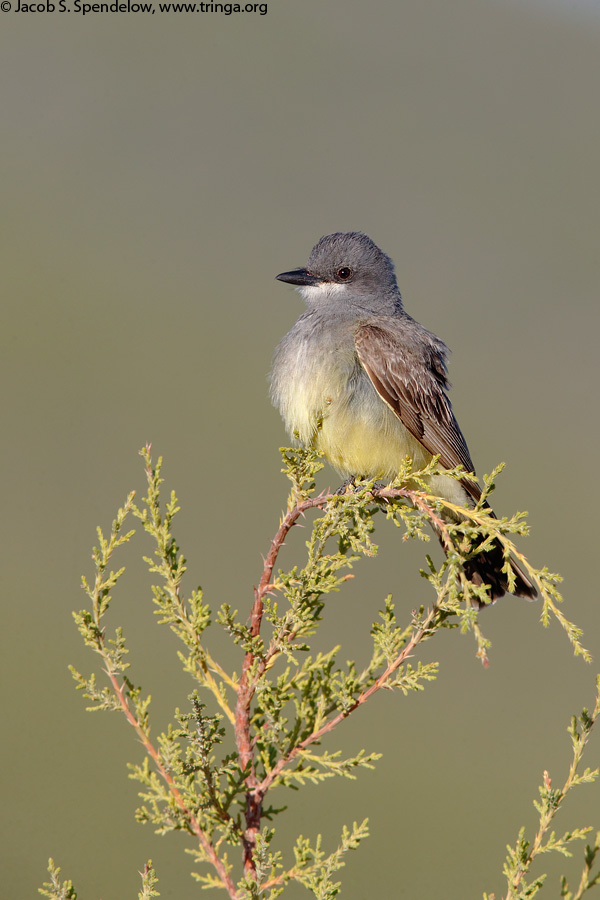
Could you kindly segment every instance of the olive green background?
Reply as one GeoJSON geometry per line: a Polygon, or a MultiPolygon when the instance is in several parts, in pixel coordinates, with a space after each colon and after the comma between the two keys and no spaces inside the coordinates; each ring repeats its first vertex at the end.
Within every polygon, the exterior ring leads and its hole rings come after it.
{"type": "MultiPolygon", "coordinates": [[[[81,646],[69,613],[84,604],[79,575],[90,572],[96,524],[107,527],[129,489],[144,490],[138,450],[148,440],[165,459],[164,475],[183,503],[176,533],[190,564],[188,588],[200,583],[214,609],[225,601],[245,611],[287,494],[277,454],[284,430],[269,402],[266,377],[273,347],[303,308],[298,294],[273,279],[278,272],[303,264],[314,241],[331,230],[363,229],[394,259],[407,310],[450,344],[454,407],[480,474],[506,460],[494,504],[500,514],[528,508],[533,533],[522,545],[534,563],[564,574],[565,613],[585,629],[585,644],[598,656],[600,617],[593,575],[597,564],[598,320],[600,18],[582,6],[492,0],[375,0],[269,0],[268,15],[0,13],[2,120],[1,236],[2,494],[2,896],[35,897],[51,854],[86,900],[136,898],[144,860],[155,860],[163,898],[198,897],[181,836],[158,837],[133,821],[137,785],[127,780],[126,764],[142,752],[119,716],[88,715],[65,667],[69,661],[88,673],[96,661],[81,646]]],[[[575,659],[561,630],[539,625],[540,606],[508,598],[481,617],[493,645],[489,670],[477,663],[473,638],[447,631],[423,648],[422,659],[440,659],[440,678],[417,697],[382,693],[323,743],[325,748],[378,750],[385,755],[375,771],[273,799],[291,808],[281,820],[281,844],[322,831],[331,850],[344,823],[370,818],[372,834],[340,874],[346,900],[501,896],[503,852],[522,824],[535,826],[533,801],[544,769],[561,785],[569,762],[568,717],[593,699],[597,667],[575,659]]],[[[354,583],[328,601],[320,645],[343,644],[342,658],[366,659],[369,626],[390,590],[403,619],[433,595],[418,573],[426,547],[401,544],[396,530],[379,526],[380,557],[356,566],[354,583]]],[[[167,726],[174,706],[184,707],[191,684],[177,669],[175,640],[154,625],[148,577],[139,558],[151,545],[142,534],[120,559],[128,568],[109,623],[123,623],[131,648],[131,678],[153,694],[154,732],[167,726]]],[[[575,791],[556,828],[600,823],[598,786],[575,791]]],[[[547,860],[553,874],[548,896],[558,896],[557,872],[579,873],[579,863],[547,860]]],[[[285,550],[288,562],[301,547],[306,533],[296,529],[285,550]]],[[[217,635],[216,649],[239,671],[240,660],[217,635]]],[[[599,763],[600,736],[593,736],[586,764],[599,763]]],[[[321,484],[336,487],[339,479],[327,469],[321,484]]],[[[290,900],[308,895],[292,886],[290,900]]]]}

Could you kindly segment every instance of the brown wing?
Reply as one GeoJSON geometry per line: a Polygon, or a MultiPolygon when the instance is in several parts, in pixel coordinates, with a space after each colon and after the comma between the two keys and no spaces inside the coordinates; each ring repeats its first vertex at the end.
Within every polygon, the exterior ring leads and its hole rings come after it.
{"type": "MultiPolygon", "coordinates": [[[[446,347],[408,317],[401,322],[402,334],[395,333],[399,323],[394,322],[394,330],[370,324],[360,326],[355,337],[355,344],[359,359],[378,393],[416,439],[433,455],[439,454],[441,465],[451,469],[461,464],[467,472],[474,472],[474,467],[464,438],[452,410],[446,391],[449,386],[446,375],[445,360],[446,347]]],[[[478,485],[470,479],[463,479],[462,484],[476,501],[481,493],[478,485]]]]}

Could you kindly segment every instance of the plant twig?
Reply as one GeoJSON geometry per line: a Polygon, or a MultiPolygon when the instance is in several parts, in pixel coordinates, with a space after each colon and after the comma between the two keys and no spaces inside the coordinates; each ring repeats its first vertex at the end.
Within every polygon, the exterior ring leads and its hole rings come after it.
{"type": "Polygon", "coordinates": [[[124,689],[124,684],[120,683],[115,673],[105,669],[122,710],[130,724],[136,732],[147,753],[151,757],[188,825],[189,829],[198,839],[205,854],[213,866],[232,900],[238,900],[239,894],[225,866],[207,837],[198,819],[186,804],[172,777],[163,764],[159,751],[154,747],[141,723],[131,710],[124,689]]]}
{"type": "Polygon", "coordinates": [[[296,745],[286,756],[281,758],[274,767],[256,787],[254,792],[257,797],[262,799],[285,767],[309,746],[318,741],[326,734],[331,731],[352,713],[370,699],[374,694],[387,685],[392,674],[411,656],[414,649],[428,633],[438,613],[437,609],[433,608],[415,631],[410,640],[399,655],[391,662],[383,673],[369,688],[362,692],[348,708],[339,713],[296,745]]]}

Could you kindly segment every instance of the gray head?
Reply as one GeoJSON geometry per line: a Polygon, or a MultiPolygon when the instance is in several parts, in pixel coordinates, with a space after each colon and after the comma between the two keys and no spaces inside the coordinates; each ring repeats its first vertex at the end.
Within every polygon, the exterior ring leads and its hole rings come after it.
{"type": "Polygon", "coordinates": [[[374,310],[389,311],[401,309],[401,298],[398,289],[392,260],[376,246],[368,236],[359,232],[337,233],[323,236],[311,251],[306,268],[281,273],[276,279],[298,286],[303,297],[310,306],[328,306],[333,300],[374,310]]]}

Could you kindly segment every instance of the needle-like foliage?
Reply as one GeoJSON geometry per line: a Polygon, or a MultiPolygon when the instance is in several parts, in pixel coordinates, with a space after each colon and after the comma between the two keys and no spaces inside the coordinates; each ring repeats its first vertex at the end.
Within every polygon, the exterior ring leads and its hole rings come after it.
{"type": "MultiPolygon", "coordinates": [[[[180,830],[193,837],[194,878],[205,888],[221,888],[233,900],[273,900],[295,881],[320,900],[332,900],[341,890],[336,877],[348,851],[356,849],[368,833],[367,820],[345,827],[338,842],[317,835],[299,836],[288,860],[277,847],[276,822],[285,809],[285,791],[338,776],[353,778],[364,768],[372,768],[380,755],[367,749],[351,755],[322,742],[334,729],[343,745],[343,722],[383,687],[404,694],[422,690],[437,674],[437,664],[418,660],[419,645],[447,627],[474,633],[477,654],[486,665],[489,643],[480,629],[478,610],[489,601],[486,585],[473,585],[465,574],[465,563],[494,542],[504,548],[505,570],[510,578],[510,557],[517,559],[541,593],[543,624],[553,615],[564,628],[576,654],[589,657],[581,642],[581,632],[562,614],[557,575],[532,567],[512,540],[527,533],[524,514],[495,519],[485,505],[500,469],[487,479],[482,500],[474,509],[462,509],[430,493],[429,477],[439,471],[437,459],[418,473],[407,462],[395,482],[385,487],[366,481],[343,493],[315,495],[315,477],[323,463],[314,451],[283,449],[284,472],[292,483],[288,503],[267,553],[250,605],[240,602],[240,611],[225,603],[213,614],[199,587],[183,589],[187,565],[172,530],[179,507],[173,492],[163,506],[161,460],[153,466],[148,446],[142,451],[148,488],[140,504],[131,492],[106,537],[99,528],[92,580],[82,579],[90,604],[74,616],[84,641],[101,659],[102,680],[71,671],[91,710],[120,710],[144,748],[144,760],[131,766],[131,777],[141,784],[137,820],[151,824],[159,834],[180,830]],[[383,599],[370,631],[371,656],[362,668],[344,658],[339,645],[321,653],[310,648],[330,593],[343,587],[357,558],[375,556],[374,519],[381,512],[409,539],[428,540],[430,523],[439,531],[447,556],[437,565],[429,556],[423,574],[432,587],[431,604],[398,617],[391,595],[383,599]],[[107,621],[124,568],[113,569],[114,559],[135,536],[126,526],[133,518],[141,522],[153,545],[152,554],[144,557],[155,583],[151,592],[158,624],[169,627],[182,644],[178,659],[195,684],[184,709],[176,709],[172,726],[155,737],[151,733],[150,698],[131,678],[124,633],[118,626],[110,633],[107,621]],[[308,539],[298,549],[298,562],[287,571],[277,567],[280,552],[293,527],[312,510],[317,510],[308,539]],[[238,650],[239,672],[229,671],[210,652],[207,636],[211,627],[223,629],[238,650]]],[[[505,865],[512,898],[535,896],[537,881],[525,887],[525,876],[538,853],[552,849],[566,853],[569,842],[587,833],[584,829],[559,838],[546,831],[567,790],[597,773],[575,774],[588,735],[599,711],[573,725],[574,765],[562,793],[553,791],[548,778],[541,790],[540,829],[531,847],[521,834],[505,865]]],[[[50,879],[41,892],[51,900],[75,898],[71,882],[60,882],[58,869],[50,862],[50,879]]],[[[570,893],[565,881],[563,896],[576,900],[600,878],[591,874],[600,842],[588,851],[579,892],[570,893]]],[[[158,896],[156,875],[149,861],[142,874],[141,900],[158,896]]]]}

